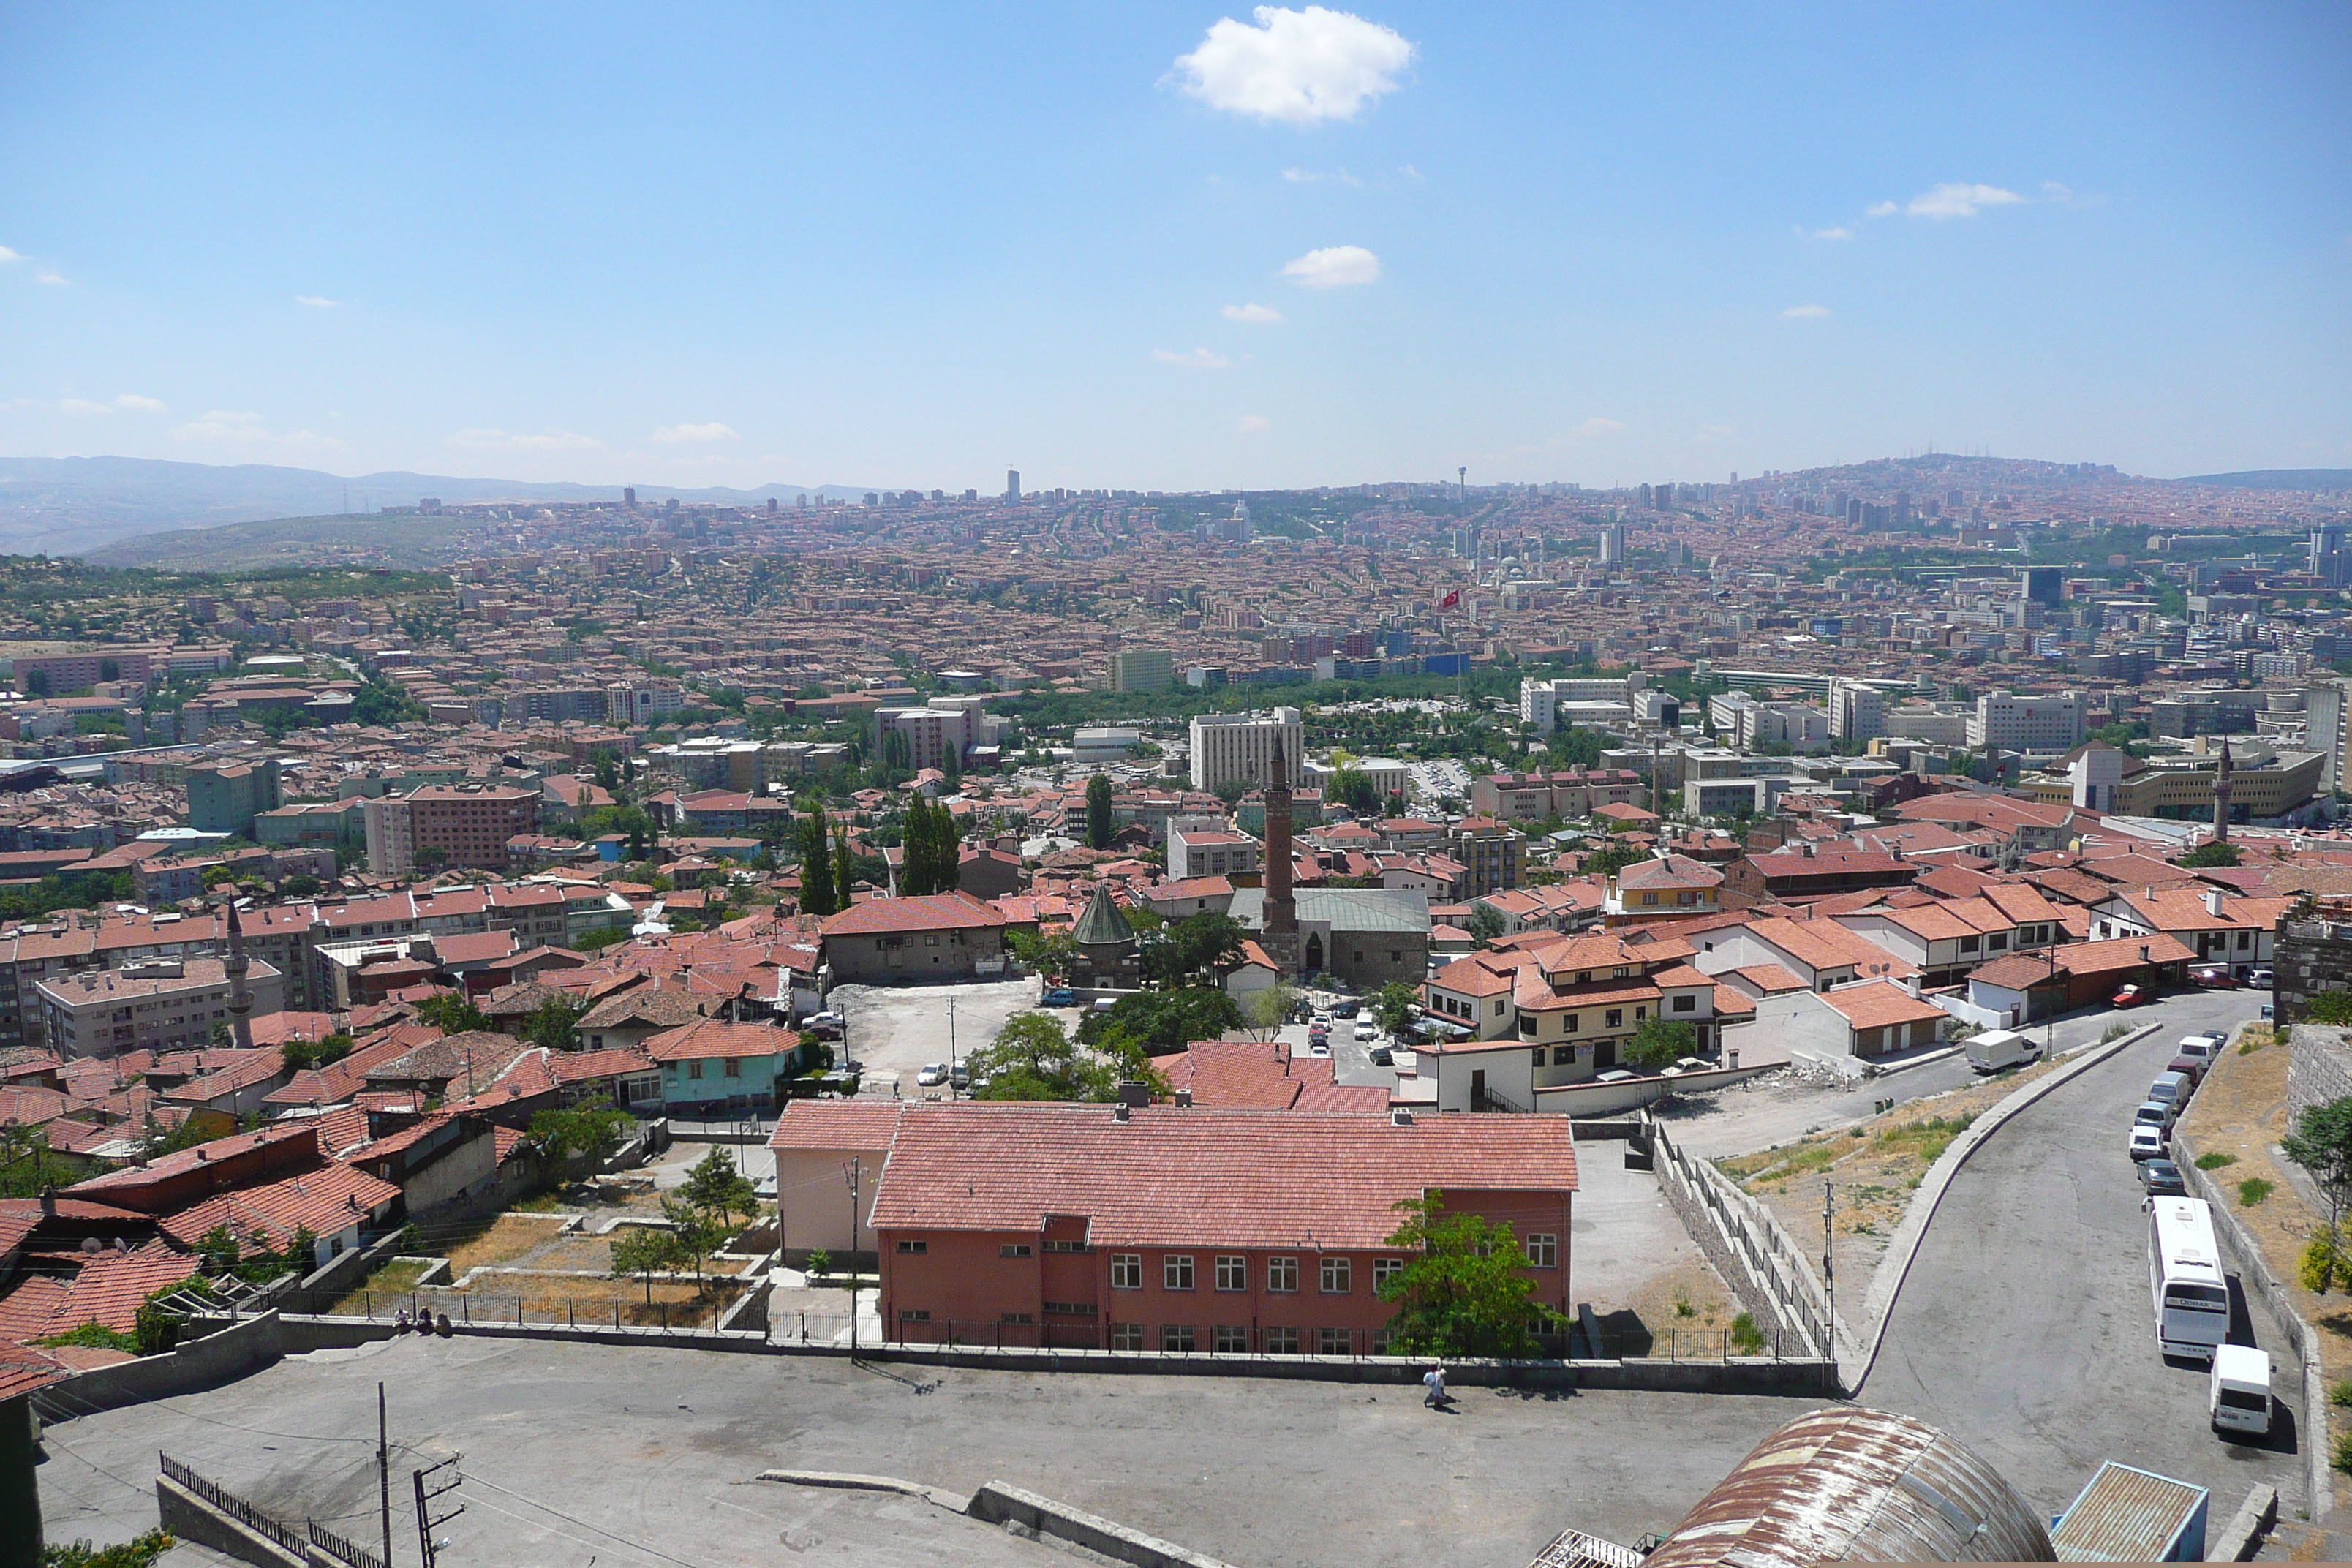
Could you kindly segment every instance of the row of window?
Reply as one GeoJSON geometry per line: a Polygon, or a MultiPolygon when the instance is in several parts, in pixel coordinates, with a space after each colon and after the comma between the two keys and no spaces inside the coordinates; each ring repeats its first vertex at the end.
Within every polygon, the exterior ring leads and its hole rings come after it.
{"type": "MultiPolygon", "coordinates": [[[[1117,1251],[1110,1256],[1110,1283],[1113,1289],[1141,1289],[1144,1279],[1144,1254],[1117,1251]]],[[[1234,1292],[1248,1290],[1248,1258],[1244,1255],[1214,1255],[1215,1289],[1234,1292]]],[[[1292,1255],[1266,1258],[1265,1289],[1275,1294],[1299,1290],[1299,1259],[1292,1255]]],[[[1326,1294],[1347,1294],[1352,1291],[1352,1258],[1326,1257],[1319,1259],[1319,1289],[1326,1294]]],[[[1172,1253],[1162,1255],[1162,1289],[1169,1290],[1195,1289],[1195,1255],[1172,1253]]],[[[1524,1240],[1523,1248],[1527,1263],[1538,1268],[1557,1267],[1558,1241],[1556,1233],[1532,1233],[1524,1240]]],[[[1371,1278],[1375,1291],[1404,1268],[1403,1258],[1380,1258],[1373,1260],[1371,1278]]],[[[928,1239],[899,1238],[894,1248],[900,1255],[928,1255],[928,1239]]],[[[1000,1258],[1026,1259],[1033,1255],[1030,1243],[1002,1244],[1000,1258]]],[[[1048,1252],[1088,1252],[1084,1243],[1050,1240],[1044,1245],[1048,1252]]]]}

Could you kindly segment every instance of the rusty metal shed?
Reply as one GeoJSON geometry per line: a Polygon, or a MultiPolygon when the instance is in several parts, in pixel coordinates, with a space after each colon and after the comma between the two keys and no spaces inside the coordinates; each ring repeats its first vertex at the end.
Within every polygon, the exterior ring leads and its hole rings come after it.
{"type": "Polygon", "coordinates": [[[2205,1489],[2113,1461],[2105,1462],[2068,1507],[2052,1535],[2059,1561],[2098,1562],[2157,1562],[2201,1561],[2205,1554],[2209,1496],[2205,1489]]]}
{"type": "Polygon", "coordinates": [[[1688,1512],[1645,1563],[1645,1568],[1806,1568],[1828,1561],[1995,1562],[2054,1561],[2055,1552],[2042,1521],[1992,1468],[1936,1428],[1906,1415],[1858,1408],[1827,1408],[1791,1420],[1769,1436],[1688,1512]]]}

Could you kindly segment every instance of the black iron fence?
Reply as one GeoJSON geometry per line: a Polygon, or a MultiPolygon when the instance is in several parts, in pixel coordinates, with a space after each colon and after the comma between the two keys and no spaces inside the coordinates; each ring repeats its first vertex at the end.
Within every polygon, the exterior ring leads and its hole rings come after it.
{"type": "Polygon", "coordinates": [[[167,1455],[158,1453],[161,1474],[227,1516],[300,1558],[313,1546],[337,1558],[350,1568],[386,1568],[382,1557],[306,1519],[300,1527],[277,1518],[167,1455]]]}

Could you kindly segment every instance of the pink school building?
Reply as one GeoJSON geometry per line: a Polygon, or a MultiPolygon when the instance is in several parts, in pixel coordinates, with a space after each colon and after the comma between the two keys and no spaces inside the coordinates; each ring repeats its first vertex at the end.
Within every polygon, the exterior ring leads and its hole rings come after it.
{"type": "Polygon", "coordinates": [[[1440,1190],[1446,1208],[1511,1223],[1543,1303],[1569,1312],[1570,1209],[1577,1181],[1573,1138],[1566,1117],[1386,1115],[962,1101],[909,1105],[900,1117],[870,1214],[880,1258],[885,1331],[890,1339],[1165,1352],[1351,1354],[1382,1353],[1392,1309],[1375,1290],[1405,1257],[1385,1241],[1403,1219],[1393,1205],[1440,1190]]]}

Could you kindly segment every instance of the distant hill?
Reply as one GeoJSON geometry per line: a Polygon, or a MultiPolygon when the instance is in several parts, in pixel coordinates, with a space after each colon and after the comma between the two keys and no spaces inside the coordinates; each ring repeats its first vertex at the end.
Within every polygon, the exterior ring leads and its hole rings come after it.
{"type": "Polygon", "coordinates": [[[235,574],[293,565],[391,567],[404,570],[430,570],[474,552],[498,537],[497,524],[457,515],[428,516],[406,512],[393,515],[361,514],[269,519],[137,535],[79,552],[91,565],[235,574]]]}
{"type": "Polygon", "coordinates": [[[2179,482],[2231,488],[2302,491],[2323,491],[2352,489],[2352,468],[2257,470],[2188,477],[2179,482]]]}
{"type": "MultiPolygon", "coordinates": [[[[352,513],[353,521],[388,504],[408,506],[429,495],[453,504],[509,500],[569,501],[619,500],[622,487],[438,476],[396,471],[342,477],[320,471],[265,465],[220,466],[112,457],[0,459],[0,552],[77,554],[132,536],[273,519],[314,519],[352,513]]],[[[866,493],[859,487],[769,485],[751,490],[715,488],[689,489],[639,483],[639,500],[653,503],[675,496],[683,502],[761,505],[771,495],[790,500],[802,493],[855,500],[866,493]]]]}

